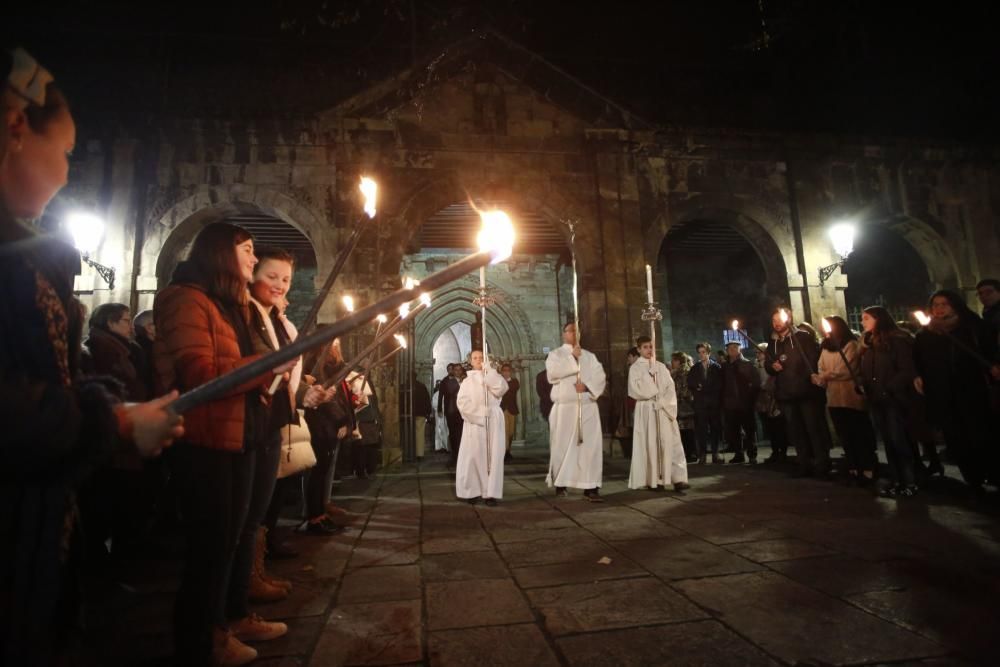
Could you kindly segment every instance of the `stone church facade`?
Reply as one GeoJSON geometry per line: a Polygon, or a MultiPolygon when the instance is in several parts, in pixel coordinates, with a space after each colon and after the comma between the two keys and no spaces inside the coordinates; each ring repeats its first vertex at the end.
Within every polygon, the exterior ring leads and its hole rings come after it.
{"type": "MultiPolygon", "coordinates": [[[[185,248],[204,224],[247,209],[275,217],[301,231],[312,243],[317,259],[316,282],[321,284],[360,212],[356,184],[362,173],[376,178],[380,187],[379,214],[336,285],[365,304],[398,287],[404,265],[416,275],[433,269],[434,257],[414,252],[413,242],[425,220],[443,208],[465,200],[502,201],[546,220],[569,240],[564,221],[575,220],[584,344],[598,355],[612,379],[608,414],[623,396],[624,354],[645,327],[639,316],[646,301],[644,264],[654,265],[657,295],[669,280],[659,260],[666,234],[677,225],[706,220],[727,224],[747,240],[764,264],[768,292],[791,306],[800,319],[816,322],[824,315],[843,312],[847,277],[838,272],[820,285],[819,269],[838,260],[826,234],[831,221],[853,216],[896,233],[917,251],[934,286],[955,288],[971,299],[978,279],[1000,275],[1000,182],[995,153],[979,147],[913,139],[780,134],[720,128],[664,127],[644,121],[503,36],[486,34],[467,40],[321,113],[270,118],[161,118],[146,133],[118,127],[110,139],[88,141],[72,165],[71,184],[61,196],[61,205],[90,209],[107,219],[108,231],[95,259],[116,269],[119,279],[113,292],[86,266],[76,285],[86,304],[120,301],[141,309],[149,307],[185,248]]],[[[568,311],[565,260],[527,253],[519,256],[493,280],[505,300],[487,324],[487,334],[519,368],[525,433],[541,434],[543,427],[531,385],[544,360],[544,349],[559,345],[559,323],[568,311]]],[[[417,321],[413,368],[426,372],[435,336],[456,321],[472,319],[468,303],[477,282],[471,277],[438,295],[442,307],[417,321]]],[[[383,393],[387,439],[396,438],[396,385],[383,393]]],[[[328,298],[319,321],[337,319],[340,299],[328,298]]],[[[668,307],[663,328],[665,352],[673,345],[668,307]]]]}

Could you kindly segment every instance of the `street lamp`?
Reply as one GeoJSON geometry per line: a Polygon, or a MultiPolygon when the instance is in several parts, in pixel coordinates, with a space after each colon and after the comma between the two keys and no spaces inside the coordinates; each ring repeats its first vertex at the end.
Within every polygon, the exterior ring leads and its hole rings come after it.
{"type": "Polygon", "coordinates": [[[103,237],[105,224],[98,216],[85,212],[73,212],[68,215],[63,224],[73,239],[74,245],[81,254],[83,261],[96,270],[112,291],[114,289],[115,275],[115,269],[104,265],[91,259],[90,255],[97,250],[103,237]]]}
{"type": "Polygon", "coordinates": [[[824,285],[838,268],[842,268],[845,262],[853,250],[856,228],[853,223],[845,222],[841,222],[831,226],[829,233],[835,252],[840,258],[839,262],[819,268],[820,285],[824,285]]]}

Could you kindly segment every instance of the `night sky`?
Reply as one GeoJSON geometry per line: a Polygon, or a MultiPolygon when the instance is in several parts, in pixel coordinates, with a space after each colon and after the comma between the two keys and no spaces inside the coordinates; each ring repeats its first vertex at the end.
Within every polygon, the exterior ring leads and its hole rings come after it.
{"type": "Polygon", "coordinates": [[[414,58],[432,55],[475,30],[491,26],[538,53],[617,102],[656,123],[921,136],[995,141],[1000,97],[994,79],[999,64],[994,3],[901,3],[895,2],[759,0],[666,2],[574,3],[515,0],[502,3],[402,0],[332,2],[317,0],[285,0],[258,7],[253,3],[81,3],[60,9],[51,3],[21,3],[5,11],[2,39],[7,46],[23,44],[52,69],[79,108],[118,113],[277,113],[321,109],[408,65],[414,58]],[[278,80],[283,94],[248,96],[238,91],[257,90],[278,80]],[[191,109],[198,99],[205,109],[191,109]]]}

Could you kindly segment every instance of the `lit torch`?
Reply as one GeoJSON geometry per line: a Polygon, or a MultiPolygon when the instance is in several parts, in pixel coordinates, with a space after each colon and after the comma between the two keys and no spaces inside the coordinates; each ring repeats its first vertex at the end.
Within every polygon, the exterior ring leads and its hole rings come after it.
{"type": "Polygon", "coordinates": [[[407,338],[399,333],[392,335],[398,344],[392,351],[375,361],[374,363],[370,364],[367,370],[369,372],[374,368],[385,362],[397,354],[402,350],[407,348],[407,338]]]}
{"type": "MultiPolygon", "coordinates": [[[[981,365],[988,370],[992,370],[996,364],[991,363],[987,358],[964,341],[960,339],[952,333],[947,331],[942,328],[941,330],[931,330],[936,334],[943,334],[957,347],[967,353],[981,365]]],[[[918,310],[913,313],[916,320],[925,328],[929,326],[932,318],[923,311],[918,310]]]]}
{"type": "Polygon", "coordinates": [[[342,298],[342,301],[345,308],[349,313],[353,313],[355,308],[354,300],[352,296],[348,295],[344,295],[342,298]]]}
{"type": "Polygon", "coordinates": [[[334,266],[317,295],[300,329],[302,335],[308,334],[315,325],[321,306],[326,299],[349,257],[357,245],[367,222],[373,220],[376,215],[377,183],[372,179],[366,176],[361,178],[359,189],[364,199],[363,210],[367,217],[362,216],[356,223],[351,235],[337,257],[334,266]]]}
{"type": "Polygon", "coordinates": [[[756,349],[758,346],[757,342],[751,337],[749,335],[746,330],[739,327],[739,321],[734,319],[731,325],[733,331],[738,333],[748,344],[756,349]]]}

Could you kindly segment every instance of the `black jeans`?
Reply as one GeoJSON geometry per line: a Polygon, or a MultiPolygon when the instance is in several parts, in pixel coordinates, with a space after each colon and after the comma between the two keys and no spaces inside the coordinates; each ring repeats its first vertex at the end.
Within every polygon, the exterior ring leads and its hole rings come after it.
{"type": "Polygon", "coordinates": [[[871,420],[866,411],[849,408],[836,408],[830,407],[829,412],[836,432],[845,453],[846,468],[857,472],[877,470],[876,440],[871,420]]]}
{"type": "Polygon", "coordinates": [[[759,413],[765,438],[770,442],[772,453],[771,458],[778,460],[783,460],[787,453],[787,426],[783,415],[780,415],[772,417],[764,416],[764,413],[759,413]]]}
{"type": "Polygon", "coordinates": [[[689,460],[697,458],[698,454],[697,444],[694,429],[681,429],[680,431],[682,443],[686,458],[689,460]]]}
{"type": "Polygon", "coordinates": [[[276,431],[263,443],[245,455],[252,460],[252,485],[248,511],[236,550],[232,566],[227,601],[227,615],[229,619],[236,620],[249,616],[249,583],[254,560],[257,534],[271,501],[277,477],[278,465],[281,452],[281,440],[280,431],[276,431]]]}
{"type": "Polygon", "coordinates": [[[722,436],[722,419],[720,407],[696,408],[695,413],[696,437],[697,439],[699,458],[706,459],[709,440],[711,444],[711,452],[714,457],[718,455],[719,443],[722,436]]]}
{"type": "Polygon", "coordinates": [[[890,478],[894,483],[902,485],[911,485],[915,484],[913,451],[906,432],[906,418],[904,409],[888,401],[873,402],[871,404],[871,415],[877,429],[883,441],[890,472],[890,478]]]}
{"type": "Polygon", "coordinates": [[[742,456],[745,451],[748,458],[753,461],[757,460],[756,433],[756,418],[752,409],[743,410],[725,409],[725,422],[726,440],[736,457],[742,456]]]}
{"type": "Polygon", "coordinates": [[[212,635],[214,627],[226,627],[225,605],[234,555],[248,514],[253,476],[253,458],[243,453],[233,453],[185,443],[174,446],[179,498],[182,504],[183,524],[186,536],[186,553],[182,577],[174,608],[174,635],[177,664],[192,665],[207,665],[211,663],[212,635]]]}
{"type": "Polygon", "coordinates": [[[449,432],[450,464],[454,467],[457,463],[458,455],[460,446],[464,422],[460,414],[457,413],[453,415],[446,415],[449,432]]]}
{"type": "Polygon", "coordinates": [[[335,439],[313,439],[312,443],[317,460],[316,466],[310,470],[305,490],[306,510],[307,519],[314,519],[323,516],[326,512],[326,504],[329,499],[332,482],[333,466],[336,452],[339,446],[339,441],[335,439]]]}
{"type": "Polygon", "coordinates": [[[276,527],[281,513],[293,490],[299,490],[301,493],[303,478],[302,473],[279,479],[276,481],[271,501],[268,507],[263,524],[267,528],[269,544],[271,544],[273,532],[276,527]]]}
{"type": "Polygon", "coordinates": [[[829,471],[829,450],[831,445],[829,431],[827,426],[824,402],[820,399],[807,398],[780,402],[780,408],[785,417],[788,439],[791,445],[795,445],[799,472],[806,473],[812,472],[819,475],[826,475],[829,471]]]}

